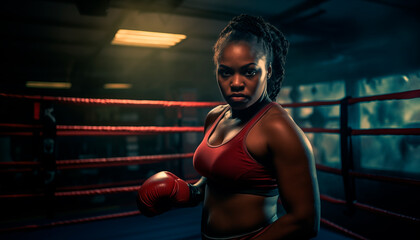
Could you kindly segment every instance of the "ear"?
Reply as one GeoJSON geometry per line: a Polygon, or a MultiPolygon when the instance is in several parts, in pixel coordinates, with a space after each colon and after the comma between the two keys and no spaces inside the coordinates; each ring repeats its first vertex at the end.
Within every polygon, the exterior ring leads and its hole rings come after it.
{"type": "Polygon", "coordinates": [[[269,65],[267,69],[267,79],[270,79],[272,75],[272,66],[270,62],[269,65]]]}

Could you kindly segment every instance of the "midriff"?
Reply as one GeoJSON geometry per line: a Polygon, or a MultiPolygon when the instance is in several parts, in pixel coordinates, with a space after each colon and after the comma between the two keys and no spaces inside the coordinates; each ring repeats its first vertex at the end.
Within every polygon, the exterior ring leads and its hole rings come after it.
{"type": "Polygon", "coordinates": [[[278,196],[274,196],[270,197],[250,194],[221,192],[208,186],[207,185],[205,196],[202,219],[202,230],[206,235],[214,237],[225,237],[245,234],[259,229],[268,225],[277,219],[277,204],[278,196]]]}

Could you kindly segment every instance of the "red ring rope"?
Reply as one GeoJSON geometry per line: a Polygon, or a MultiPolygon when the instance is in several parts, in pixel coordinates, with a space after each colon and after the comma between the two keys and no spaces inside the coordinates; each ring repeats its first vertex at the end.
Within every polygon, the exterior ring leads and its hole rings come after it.
{"type": "MultiPolygon", "coordinates": [[[[87,168],[100,167],[123,166],[156,163],[175,159],[188,158],[193,157],[194,153],[183,153],[181,154],[176,154],[154,155],[136,156],[124,157],[102,158],[81,159],[71,160],[57,160],[56,162],[58,170],[87,168]]],[[[10,167],[29,166],[43,166],[38,162],[0,162],[0,166],[10,167]]],[[[3,172],[18,172],[31,171],[34,169],[24,169],[0,169],[0,173],[3,172]]]]}
{"type": "Polygon", "coordinates": [[[352,135],[420,135],[420,128],[401,128],[397,129],[352,129],[351,132],[352,135]]]}
{"type": "Polygon", "coordinates": [[[352,237],[356,239],[364,240],[368,240],[368,239],[347,229],[340,226],[334,223],[323,218],[321,218],[321,223],[337,230],[346,234],[347,235],[352,237]]]}
{"type": "Polygon", "coordinates": [[[309,107],[320,106],[333,105],[340,104],[340,101],[338,100],[334,100],[332,101],[319,101],[307,102],[295,103],[291,103],[281,104],[282,106],[286,108],[303,107],[309,107]]]}
{"type": "Polygon", "coordinates": [[[193,157],[194,153],[182,153],[178,154],[174,154],[156,155],[136,156],[124,157],[102,158],[83,159],[69,160],[60,160],[56,161],[57,166],[58,165],[76,165],[81,164],[100,163],[121,162],[135,162],[149,160],[166,160],[182,158],[188,158],[193,157]]]}
{"type": "Polygon", "coordinates": [[[38,162],[31,162],[27,161],[24,161],[20,162],[0,162],[0,166],[14,167],[23,166],[37,166],[42,165],[38,162]]]}
{"type": "Polygon", "coordinates": [[[104,135],[108,136],[115,135],[134,135],[157,134],[170,133],[193,132],[203,132],[204,128],[202,127],[196,127],[180,126],[168,127],[146,126],[133,126],[127,127],[121,126],[117,127],[111,126],[65,126],[57,125],[57,136],[97,136],[104,135]]]}
{"type": "MultiPolygon", "coordinates": [[[[204,128],[201,126],[79,126],[57,125],[57,130],[56,135],[59,136],[115,136],[138,135],[160,134],[169,133],[196,132],[203,132],[204,128]]],[[[15,136],[31,136],[34,134],[31,132],[0,132],[0,135],[15,136]]]]}
{"type": "MultiPolygon", "coordinates": [[[[408,178],[394,177],[383,175],[371,174],[352,171],[349,171],[349,175],[359,178],[363,178],[375,180],[384,181],[394,183],[410,185],[420,186],[420,180],[408,178]]],[[[318,164],[316,164],[316,169],[322,171],[339,175],[342,175],[342,170],[337,168],[329,167],[324,165],[318,164]]]]}
{"type": "Polygon", "coordinates": [[[340,133],[340,129],[333,129],[317,128],[301,128],[303,132],[308,133],[340,133]]]}
{"type": "MultiPolygon", "coordinates": [[[[396,217],[402,219],[416,222],[420,222],[420,219],[411,216],[407,216],[402,214],[382,209],[365,204],[354,202],[353,204],[355,207],[375,213],[377,213],[389,216],[396,217]]],[[[336,204],[346,204],[346,201],[339,199],[337,199],[327,195],[321,194],[319,199],[326,201],[336,204]]]]}
{"type": "Polygon", "coordinates": [[[35,224],[16,227],[3,229],[0,229],[0,232],[9,232],[25,230],[34,229],[53,227],[57,226],[74,224],[78,223],[82,223],[94,221],[111,219],[116,218],[124,217],[133,216],[141,214],[140,211],[136,210],[136,211],[125,212],[121,213],[111,214],[84,218],[69,220],[60,221],[37,225],[35,224]]]}
{"type": "Polygon", "coordinates": [[[57,187],[57,190],[60,191],[71,191],[86,190],[94,188],[104,188],[114,186],[119,186],[136,184],[140,185],[141,184],[146,180],[144,179],[140,179],[136,180],[131,180],[119,182],[103,183],[99,184],[95,184],[78,186],[71,186],[57,187]]]}
{"type": "Polygon", "coordinates": [[[0,93],[0,97],[19,99],[23,99],[43,101],[49,101],[65,103],[84,104],[107,105],[123,105],[143,107],[162,107],[166,108],[173,107],[182,107],[184,108],[189,107],[194,108],[203,107],[213,107],[226,103],[222,102],[198,102],[188,101],[190,102],[182,101],[171,101],[149,100],[141,100],[119,99],[109,99],[87,98],[63,97],[44,96],[34,95],[24,95],[12,94],[0,93]]]}
{"type": "Polygon", "coordinates": [[[326,166],[325,165],[317,164],[316,165],[316,169],[322,171],[331,173],[335,174],[340,175],[342,174],[342,170],[340,169],[335,168],[326,166]]]}
{"type": "Polygon", "coordinates": [[[83,196],[92,195],[111,194],[116,193],[131,192],[136,191],[141,187],[138,185],[136,186],[121,187],[107,188],[100,189],[84,190],[65,192],[55,192],[54,195],[58,197],[67,196],[83,196]]]}
{"type": "Polygon", "coordinates": [[[0,123],[0,127],[4,127],[17,128],[42,128],[42,125],[36,124],[37,125],[33,124],[28,124],[12,123],[0,123]]]}
{"type": "Polygon", "coordinates": [[[362,178],[376,180],[389,182],[394,183],[404,184],[411,185],[420,186],[420,180],[408,178],[394,177],[382,175],[373,174],[363,173],[351,171],[350,170],[349,175],[359,178],[362,178]]]}
{"type": "Polygon", "coordinates": [[[350,98],[348,101],[349,104],[353,104],[357,103],[370,101],[387,100],[409,99],[416,98],[420,98],[420,90],[411,90],[413,91],[408,91],[396,93],[387,94],[371,96],[366,97],[350,98]]]}
{"type": "MultiPolygon", "coordinates": [[[[106,188],[84,189],[85,188],[89,188],[93,186],[98,187],[102,187],[112,185],[124,184],[125,182],[116,183],[112,183],[92,185],[77,186],[58,188],[62,190],[67,189],[78,189],[73,191],[68,191],[54,192],[54,196],[58,197],[69,196],[84,196],[93,195],[110,194],[126,192],[132,192],[136,191],[141,187],[140,183],[144,182],[146,180],[135,180],[131,181],[126,181],[132,183],[138,183],[138,185],[134,186],[114,187],[110,188],[106,188]]],[[[41,197],[46,196],[42,193],[27,193],[25,194],[14,194],[0,195],[0,198],[14,198],[35,197],[41,197]]],[[[190,179],[185,181],[192,184],[196,183],[199,179],[190,179]]]]}
{"type": "MultiPolygon", "coordinates": [[[[93,195],[110,194],[128,192],[132,192],[136,191],[140,188],[140,184],[136,186],[118,187],[109,188],[95,189],[82,190],[70,191],[54,192],[54,196],[58,197],[69,196],[86,196],[93,195]]],[[[41,197],[46,196],[42,193],[29,193],[25,194],[14,194],[0,195],[0,199],[3,198],[3,199],[8,198],[15,198],[36,197],[41,197]]]]}

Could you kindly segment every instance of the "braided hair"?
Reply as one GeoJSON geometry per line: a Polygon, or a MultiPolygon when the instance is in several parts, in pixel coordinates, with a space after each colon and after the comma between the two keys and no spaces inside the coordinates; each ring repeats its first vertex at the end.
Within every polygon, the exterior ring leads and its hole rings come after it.
{"type": "Polygon", "coordinates": [[[285,71],[284,67],[288,50],[289,44],[282,32],[274,26],[266,21],[261,17],[256,17],[244,14],[234,17],[220,33],[217,41],[214,46],[214,63],[217,64],[221,53],[226,45],[231,42],[240,41],[246,41],[250,42],[256,37],[258,43],[262,43],[263,49],[267,58],[267,62],[272,64],[272,73],[267,82],[267,92],[271,101],[276,101],[276,98],[280,90],[282,82],[284,78],[285,71]]]}

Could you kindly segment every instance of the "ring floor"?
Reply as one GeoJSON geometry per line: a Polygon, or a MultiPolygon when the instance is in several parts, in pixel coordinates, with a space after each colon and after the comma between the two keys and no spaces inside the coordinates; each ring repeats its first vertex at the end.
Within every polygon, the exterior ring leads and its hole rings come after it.
{"type": "MultiPolygon", "coordinates": [[[[0,234],[0,239],[20,239],[65,240],[92,240],[96,239],[101,240],[154,240],[158,239],[167,240],[200,240],[200,228],[201,206],[192,208],[176,209],[155,217],[149,218],[141,215],[114,219],[69,225],[50,228],[0,234]]],[[[333,231],[321,227],[320,231],[315,240],[339,240],[352,239],[333,231]]]]}

